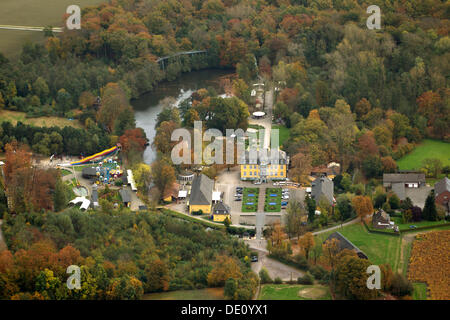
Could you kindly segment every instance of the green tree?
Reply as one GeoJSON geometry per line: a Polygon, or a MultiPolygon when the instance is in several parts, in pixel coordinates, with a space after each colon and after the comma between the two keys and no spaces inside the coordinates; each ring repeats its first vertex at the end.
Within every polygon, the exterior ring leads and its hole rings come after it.
{"type": "Polygon", "coordinates": [[[308,214],[308,221],[310,224],[313,223],[313,222],[315,218],[316,205],[316,201],[308,195],[307,195],[305,199],[305,202],[308,214]]]}
{"type": "Polygon", "coordinates": [[[437,211],[435,201],[435,195],[434,190],[431,190],[430,194],[427,196],[422,214],[423,219],[425,220],[432,221],[436,221],[437,219],[437,211]]]}
{"type": "Polygon", "coordinates": [[[66,208],[68,201],[67,196],[66,187],[65,183],[60,179],[62,178],[58,178],[55,185],[55,189],[53,197],[54,201],[54,209],[57,213],[65,208],[66,208]]]}
{"type": "Polygon", "coordinates": [[[375,298],[377,294],[376,290],[371,290],[367,288],[367,278],[368,276],[366,272],[368,266],[372,264],[370,261],[351,255],[347,255],[339,259],[336,270],[335,285],[337,290],[345,297],[350,299],[365,300],[369,300],[375,298]]]}
{"type": "Polygon", "coordinates": [[[296,236],[298,239],[302,233],[303,228],[302,223],[302,217],[306,215],[305,209],[301,203],[297,201],[290,201],[288,207],[286,208],[287,213],[285,217],[286,221],[285,229],[290,238],[296,236]]]}
{"type": "Polygon", "coordinates": [[[236,279],[232,278],[228,278],[225,283],[224,292],[224,296],[229,299],[234,299],[236,292],[238,284],[236,279]]]}

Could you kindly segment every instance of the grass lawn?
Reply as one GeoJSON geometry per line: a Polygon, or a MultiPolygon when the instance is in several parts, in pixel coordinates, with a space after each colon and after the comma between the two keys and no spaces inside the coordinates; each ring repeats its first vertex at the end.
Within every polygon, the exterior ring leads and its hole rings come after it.
{"type": "Polygon", "coordinates": [[[280,212],[281,210],[281,201],[282,189],[280,188],[267,188],[266,191],[265,198],[264,211],[267,212],[280,212]],[[271,194],[276,194],[277,196],[276,197],[272,197],[271,194]],[[275,203],[275,205],[270,205],[270,203],[275,203]]]}
{"type": "Polygon", "coordinates": [[[93,165],[78,165],[73,167],[76,172],[82,172],[83,168],[86,168],[93,167],[93,165]]]}
{"type": "Polygon", "coordinates": [[[62,169],[61,172],[61,173],[63,177],[68,175],[72,174],[72,171],[66,169],[62,169]]]}
{"type": "Polygon", "coordinates": [[[393,217],[392,219],[396,224],[399,228],[401,232],[405,231],[414,230],[409,227],[413,225],[419,227],[438,226],[442,224],[448,223],[449,222],[445,220],[437,221],[425,221],[425,220],[418,222],[416,222],[402,223],[402,219],[398,217],[393,217]]]}
{"type": "Polygon", "coordinates": [[[205,288],[207,289],[189,290],[181,290],[165,292],[144,294],[142,299],[145,300],[224,300],[224,288],[205,288]]]}
{"type": "Polygon", "coordinates": [[[258,208],[258,206],[259,188],[244,188],[243,192],[242,203],[242,212],[256,212],[258,208]],[[246,204],[248,203],[253,203],[250,205],[246,204]],[[254,196],[249,196],[249,195],[253,195],[254,196]]]}
{"type": "Polygon", "coordinates": [[[280,125],[272,125],[272,129],[278,129],[279,131],[279,145],[283,147],[284,141],[285,143],[288,139],[290,135],[290,131],[286,126],[280,125]]]}
{"type": "MultiPolygon", "coordinates": [[[[84,7],[94,5],[104,2],[106,0],[42,0],[38,1],[22,0],[1,0],[0,18],[1,24],[6,25],[35,26],[63,26],[63,17],[68,6],[74,4],[84,7]]],[[[15,58],[19,56],[22,50],[24,42],[33,42],[44,43],[45,40],[43,32],[29,31],[5,30],[0,30],[0,51],[9,58],[15,58]]]]}
{"type": "Polygon", "coordinates": [[[331,300],[331,295],[328,287],[319,285],[291,285],[285,284],[275,285],[269,284],[271,285],[263,285],[259,296],[257,300],[331,300]]]}
{"type": "Polygon", "coordinates": [[[427,285],[424,283],[413,283],[413,290],[414,288],[413,295],[413,299],[416,300],[427,300],[427,285]]]}
{"type": "Polygon", "coordinates": [[[5,121],[9,121],[15,126],[19,121],[25,124],[32,125],[39,127],[51,127],[56,126],[62,128],[68,126],[76,128],[80,128],[82,127],[78,120],[70,120],[65,118],[57,117],[46,117],[30,118],[26,118],[26,113],[22,112],[4,110],[0,112],[0,123],[5,121]]]}
{"type": "Polygon", "coordinates": [[[359,223],[355,224],[349,225],[329,232],[317,235],[316,239],[322,243],[331,233],[338,231],[368,256],[369,260],[374,264],[378,264],[389,263],[393,270],[397,270],[400,258],[401,248],[401,237],[373,233],[369,233],[362,224],[359,223]]]}
{"type": "Polygon", "coordinates": [[[444,166],[446,165],[450,165],[450,143],[448,143],[436,140],[425,139],[422,143],[415,148],[412,152],[406,155],[397,161],[400,170],[411,170],[418,169],[422,166],[422,161],[427,158],[437,158],[441,160],[444,166]]]}

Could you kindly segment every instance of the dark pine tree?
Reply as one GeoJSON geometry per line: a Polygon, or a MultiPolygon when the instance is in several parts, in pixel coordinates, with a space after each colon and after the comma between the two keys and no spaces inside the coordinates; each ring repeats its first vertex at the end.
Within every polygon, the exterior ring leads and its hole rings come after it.
{"type": "Polygon", "coordinates": [[[435,197],[434,190],[432,190],[428,196],[427,196],[424,208],[422,214],[423,219],[425,220],[432,221],[436,221],[437,219],[437,212],[435,202],[435,197]]]}

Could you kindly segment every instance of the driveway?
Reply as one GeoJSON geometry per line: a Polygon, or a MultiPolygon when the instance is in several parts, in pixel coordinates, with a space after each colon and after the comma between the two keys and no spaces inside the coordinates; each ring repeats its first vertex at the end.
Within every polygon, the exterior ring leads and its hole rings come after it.
{"type": "MultiPolygon", "coordinates": [[[[342,228],[341,227],[340,223],[338,226],[333,227],[318,231],[312,233],[313,235],[317,235],[322,233],[326,233],[326,232],[338,229],[342,228]]],[[[342,225],[342,226],[346,226],[357,223],[361,221],[360,217],[358,217],[350,221],[343,224],[342,225]]]]}
{"type": "Polygon", "coordinates": [[[262,249],[251,248],[258,252],[258,262],[253,262],[251,266],[252,270],[253,271],[258,274],[263,267],[266,268],[271,278],[274,279],[278,277],[284,281],[297,280],[298,277],[304,277],[304,272],[284,264],[267,256],[268,254],[267,250],[262,249]]]}

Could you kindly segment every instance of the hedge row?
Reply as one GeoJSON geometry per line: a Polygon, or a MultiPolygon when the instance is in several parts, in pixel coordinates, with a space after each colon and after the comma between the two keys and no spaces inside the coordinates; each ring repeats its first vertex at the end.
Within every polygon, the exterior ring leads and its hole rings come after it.
{"type": "Polygon", "coordinates": [[[363,221],[363,223],[366,229],[369,233],[376,233],[385,235],[396,236],[396,237],[400,236],[400,232],[398,233],[396,233],[389,231],[380,230],[371,228],[368,226],[367,225],[365,221],[363,221]]]}
{"type": "Polygon", "coordinates": [[[224,224],[218,224],[198,219],[192,217],[178,212],[163,208],[159,208],[159,210],[163,213],[169,214],[175,217],[183,219],[192,222],[201,224],[207,227],[213,228],[218,230],[222,230],[226,229],[229,233],[235,235],[235,234],[239,235],[243,235],[246,231],[250,236],[255,236],[256,230],[254,229],[248,229],[240,227],[229,226],[227,230],[224,224]]]}

